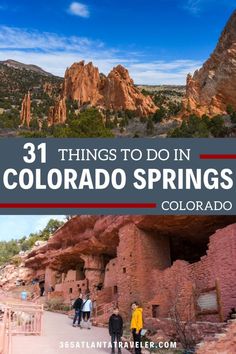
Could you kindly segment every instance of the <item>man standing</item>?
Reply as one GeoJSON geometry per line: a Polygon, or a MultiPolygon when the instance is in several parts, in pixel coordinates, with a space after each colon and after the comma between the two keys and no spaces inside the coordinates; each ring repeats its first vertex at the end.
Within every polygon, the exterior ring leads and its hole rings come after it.
{"type": "Polygon", "coordinates": [[[143,327],[143,318],[142,314],[143,310],[141,307],[140,308],[137,302],[133,302],[131,306],[132,310],[132,315],[130,328],[132,332],[133,336],[134,345],[135,349],[135,354],[141,354],[141,331],[143,327]]]}
{"type": "Polygon", "coordinates": [[[91,323],[90,319],[92,310],[92,302],[90,298],[89,294],[85,297],[87,298],[83,301],[82,310],[83,321],[87,323],[87,328],[90,329],[91,329],[91,323]]]}
{"type": "Polygon", "coordinates": [[[76,299],[73,305],[73,307],[75,310],[75,315],[73,321],[73,327],[75,327],[76,320],[78,319],[78,327],[80,327],[81,317],[82,313],[81,312],[83,303],[82,294],[81,292],[79,296],[77,299],[76,299]]]}

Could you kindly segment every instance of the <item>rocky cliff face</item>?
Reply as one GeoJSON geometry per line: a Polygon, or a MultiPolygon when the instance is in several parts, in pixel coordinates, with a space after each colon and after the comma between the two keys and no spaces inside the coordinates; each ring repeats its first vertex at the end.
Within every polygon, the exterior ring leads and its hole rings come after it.
{"type": "Polygon", "coordinates": [[[99,93],[100,76],[99,73],[98,68],[94,67],[91,62],[86,65],[84,64],[84,60],[78,63],[74,63],[71,67],[66,70],[64,79],[63,92],[63,97],[74,100],[78,101],[78,106],[82,105],[85,103],[89,103],[93,105],[97,105],[101,98],[102,98],[99,93]]]}
{"type": "Polygon", "coordinates": [[[110,256],[114,256],[119,242],[118,231],[128,224],[133,224],[140,229],[152,232],[162,233],[166,235],[177,234],[179,229],[187,239],[199,240],[201,234],[203,238],[207,235],[209,235],[217,228],[222,227],[236,220],[236,216],[228,217],[223,217],[187,216],[165,216],[164,218],[159,216],[131,216],[133,215],[115,216],[82,215],[74,217],[55,232],[54,236],[48,240],[48,242],[33,249],[29,252],[25,258],[25,266],[36,270],[44,267],[49,264],[59,268],[63,262],[64,263],[76,261],[78,254],[86,254],[99,255],[106,254],[110,256]]]}
{"type": "MultiPolygon", "coordinates": [[[[152,100],[149,96],[144,96],[134,84],[132,79],[130,77],[127,69],[119,65],[112,70],[107,77],[104,75],[100,74],[98,68],[93,66],[91,62],[87,64],[82,61],[78,63],[74,63],[71,67],[66,70],[65,74],[63,87],[61,95],[61,100],[66,99],[74,100],[78,102],[78,108],[85,104],[89,104],[102,109],[109,109],[114,111],[123,110],[131,110],[136,112],[140,116],[146,116],[155,112],[157,108],[152,100]]],[[[52,110],[49,117],[49,122],[59,122],[53,116],[52,110]]],[[[66,112],[64,111],[62,115],[64,116],[66,112]]]]}
{"type": "Polygon", "coordinates": [[[10,264],[8,264],[5,266],[0,267],[0,283],[4,290],[8,290],[15,287],[16,286],[16,282],[20,280],[24,280],[26,282],[31,280],[33,275],[33,271],[31,269],[27,268],[22,264],[18,265],[10,264]]]}
{"type": "Polygon", "coordinates": [[[236,111],[236,12],[235,10],[222,33],[218,43],[214,51],[208,60],[203,65],[201,69],[196,71],[193,76],[188,75],[187,80],[186,98],[183,103],[185,112],[191,112],[199,115],[206,114],[212,116],[216,114],[225,113],[228,105],[231,105],[236,111]]]}
{"type": "Polygon", "coordinates": [[[130,78],[128,70],[122,66],[118,64],[109,74],[107,78],[104,78],[103,83],[101,82],[100,87],[103,99],[103,103],[105,107],[116,111],[124,109],[134,111],[140,116],[146,116],[150,114],[155,112],[157,108],[149,96],[144,96],[134,84],[133,80],[130,78]]]}
{"type": "MultiPolygon", "coordinates": [[[[44,281],[46,294],[50,298],[60,298],[68,304],[77,297],[79,292],[83,294],[90,292],[92,300],[96,302],[96,309],[112,308],[114,304],[118,303],[122,314],[126,320],[130,315],[130,303],[135,300],[143,304],[145,318],[153,317],[152,312],[152,306],[158,304],[158,322],[169,315],[171,306],[178,298],[178,307],[181,318],[186,318],[186,307],[196,308],[192,304],[193,295],[192,290],[197,289],[199,294],[204,289],[213,289],[217,278],[220,285],[222,312],[225,319],[232,305],[236,292],[234,284],[236,240],[236,224],[230,225],[235,220],[236,216],[151,216],[113,215],[109,216],[87,215],[80,215],[72,218],[54,233],[47,242],[37,242],[34,248],[24,254],[21,274],[17,274],[14,267],[7,268],[2,275],[0,270],[0,284],[4,290],[11,288],[12,283],[15,279],[26,280],[26,285],[30,284],[33,279],[44,281]],[[52,293],[47,294],[52,285],[56,290],[52,293]],[[28,268],[30,273],[24,273],[28,268]],[[217,229],[229,225],[221,230],[217,229]]],[[[219,313],[213,317],[204,317],[204,321],[219,321],[219,313]]],[[[97,311],[97,318],[105,312],[97,311]]]]}
{"type": "Polygon", "coordinates": [[[23,99],[21,108],[20,117],[21,126],[23,126],[25,123],[29,129],[29,127],[31,119],[31,111],[30,113],[31,105],[31,98],[30,93],[29,91],[26,95],[25,93],[24,99],[23,99]]]}

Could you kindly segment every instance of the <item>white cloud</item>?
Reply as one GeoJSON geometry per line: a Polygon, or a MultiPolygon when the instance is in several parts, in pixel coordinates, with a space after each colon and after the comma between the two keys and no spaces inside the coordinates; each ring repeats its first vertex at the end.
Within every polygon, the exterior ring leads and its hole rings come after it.
{"type": "Polygon", "coordinates": [[[186,84],[186,78],[188,73],[192,73],[196,70],[201,66],[202,62],[193,60],[173,60],[171,61],[160,61],[132,64],[129,66],[129,70],[132,76],[134,77],[137,84],[141,84],[143,83],[152,85],[153,84],[186,84]]]}
{"type": "Polygon", "coordinates": [[[201,8],[201,2],[203,1],[199,0],[188,0],[185,6],[183,7],[187,10],[193,14],[198,14],[200,12],[201,8]]]}
{"type": "MultiPolygon", "coordinates": [[[[184,3],[183,8],[188,11],[192,14],[195,15],[199,15],[200,13],[201,12],[208,7],[215,6],[215,4],[216,0],[184,0],[184,3]]],[[[235,0],[217,0],[217,5],[220,6],[231,8],[235,8],[235,0]]]]}
{"type": "Polygon", "coordinates": [[[78,17],[88,18],[90,15],[90,13],[87,5],[77,2],[72,2],[69,7],[68,11],[71,15],[80,16],[78,17]]]}
{"type": "Polygon", "coordinates": [[[127,67],[135,83],[144,84],[185,84],[187,74],[194,71],[201,65],[201,61],[189,60],[152,61],[145,57],[143,53],[124,51],[112,48],[107,48],[104,43],[86,38],[75,36],[59,36],[53,33],[40,33],[36,31],[23,30],[18,28],[6,27],[1,26],[0,31],[0,60],[11,59],[17,60],[29,64],[35,64],[56,75],[63,76],[66,68],[74,62],[84,60],[87,62],[91,61],[98,67],[100,71],[106,74],[116,65],[121,64],[127,67]]]}
{"type": "Polygon", "coordinates": [[[5,49],[3,48],[25,49],[23,50],[30,49],[45,51],[61,50],[66,51],[78,50],[82,51],[86,47],[90,46],[97,47],[102,47],[103,43],[99,41],[92,41],[85,37],[71,36],[60,36],[54,33],[44,32],[40,32],[32,30],[30,31],[26,29],[4,26],[0,26],[0,48],[5,49]]]}

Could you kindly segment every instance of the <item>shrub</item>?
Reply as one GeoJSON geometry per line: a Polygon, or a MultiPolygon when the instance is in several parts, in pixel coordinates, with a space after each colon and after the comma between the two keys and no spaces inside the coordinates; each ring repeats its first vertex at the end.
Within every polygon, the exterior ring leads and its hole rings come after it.
{"type": "Polygon", "coordinates": [[[63,303],[63,298],[61,297],[57,297],[50,299],[46,301],[45,306],[49,311],[57,311],[62,310],[65,306],[64,301],[63,303]]]}
{"type": "Polygon", "coordinates": [[[227,114],[231,115],[234,111],[234,110],[233,106],[229,104],[228,106],[227,104],[226,110],[227,114]]]}
{"type": "Polygon", "coordinates": [[[103,121],[103,119],[101,113],[96,109],[92,108],[80,113],[77,119],[74,119],[69,122],[68,130],[67,134],[69,135],[67,137],[73,138],[100,137],[112,137],[113,135],[110,130],[105,127],[103,121]]]}
{"type": "Polygon", "coordinates": [[[222,137],[227,136],[228,132],[228,128],[225,126],[223,117],[218,115],[210,119],[208,116],[204,115],[201,118],[195,115],[191,115],[182,122],[181,126],[175,129],[167,135],[170,137],[181,138],[179,137],[192,138],[190,137],[199,138],[206,138],[211,136],[216,137],[222,137]]]}
{"type": "Polygon", "coordinates": [[[159,106],[161,107],[153,114],[153,121],[156,123],[160,122],[167,116],[167,112],[166,108],[163,107],[163,106],[159,106]]]}
{"type": "Polygon", "coordinates": [[[230,119],[231,117],[231,121],[234,125],[236,122],[236,112],[235,111],[231,114],[230,119]]]}
{"type": "Polygon", "coordinates": [[[22,260],[20,256],[17,255],[13,257],[11,261],[11,263],[15,265],[15,266],[19,266],[22,262],[22,260]]]}

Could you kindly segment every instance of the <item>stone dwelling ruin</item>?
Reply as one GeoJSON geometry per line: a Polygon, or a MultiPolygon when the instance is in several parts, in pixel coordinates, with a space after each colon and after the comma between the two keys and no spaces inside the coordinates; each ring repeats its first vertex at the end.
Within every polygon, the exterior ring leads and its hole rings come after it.
{"type": "Polygon", "coordinates": [[[168,317],[171,309],[175,305],[183,319],[187,316],[186,309],[193,311],[195,320],[218,322],[225,320],[232,307],[236,307],[236,288],[235,284],[236,264],[236,216],[75,216],[66,223],[51,237],[47,243],[33,249],[27,256],[25,260],[25,266],[33,271],[33,276],[44,280],[46,295],[52,285],[55,290],[50,296],[61,296],[67,304],[81,292],[85,293],[89,292],[97,307],[111,307],[114,303],[118,304],[123,315],[128,318],[130,311],[130,303],[135,300],[140,302],[144,309],[144,317],[163,318],[168,317]]]}

